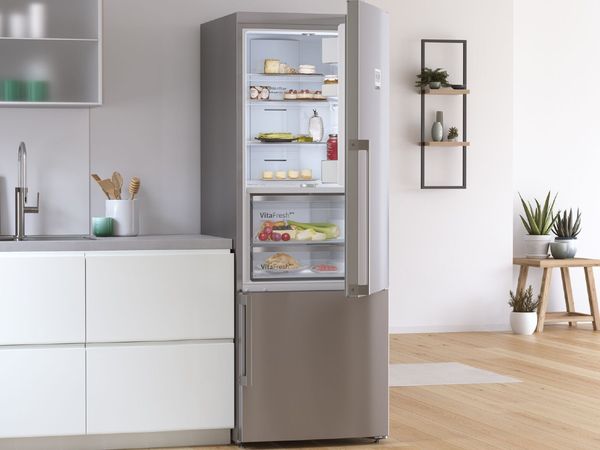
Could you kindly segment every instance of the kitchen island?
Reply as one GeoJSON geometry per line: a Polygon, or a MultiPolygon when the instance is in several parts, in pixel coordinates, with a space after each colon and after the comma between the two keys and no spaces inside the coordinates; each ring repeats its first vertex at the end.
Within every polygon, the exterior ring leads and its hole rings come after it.
{"type": "Polygon", "coordinates": [[[185,236],[143,236],[130,238],[74,239],[47,239],[18,242],[0,241],[0,375],[0,448],[63,448],[96,449],[194,445],[228,443],[234,423],[234,259],[230,240],[200,235],[185,236]]]}

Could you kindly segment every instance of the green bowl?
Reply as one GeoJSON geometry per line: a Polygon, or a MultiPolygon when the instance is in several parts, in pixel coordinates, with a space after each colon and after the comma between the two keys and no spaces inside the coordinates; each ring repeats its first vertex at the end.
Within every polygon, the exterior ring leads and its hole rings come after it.
{"type": "Polygon", "coordinates": [[[97,237],[106,237],[113,236],[113,218],[109,217],[92,217],[92,233],[97,237]]]}

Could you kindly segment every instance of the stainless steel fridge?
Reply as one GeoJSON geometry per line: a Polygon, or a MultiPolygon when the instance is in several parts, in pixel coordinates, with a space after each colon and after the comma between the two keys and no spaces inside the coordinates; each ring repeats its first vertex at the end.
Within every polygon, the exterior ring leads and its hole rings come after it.
{"type": "Polygon", "coordinates": [[[236,426],[232,438],[236,443],[347,438],[382,438],[388,434],[388,242],[389,36],[387,15],[376,7],[357,0],[349,0],[346,15],[236,13],[201,25],[201,95],[202,233],[233,238],[236,257],[236,426]]]}

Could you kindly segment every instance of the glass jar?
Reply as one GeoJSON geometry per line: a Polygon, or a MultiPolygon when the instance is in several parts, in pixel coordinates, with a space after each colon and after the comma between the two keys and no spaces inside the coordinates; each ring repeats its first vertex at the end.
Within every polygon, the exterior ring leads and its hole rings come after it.
{"type": "Polygon", "coordinates": [[[327,160],[338,160],[338,135],[336,134],[330,134],[328,139],[327,142],[327,160]]]}

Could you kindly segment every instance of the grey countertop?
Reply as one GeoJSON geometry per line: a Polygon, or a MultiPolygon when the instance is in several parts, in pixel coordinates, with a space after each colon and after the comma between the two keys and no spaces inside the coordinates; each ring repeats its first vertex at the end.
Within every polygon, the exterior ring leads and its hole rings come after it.
{"type": "Polygon", "coordinates": [[[139,250],[185,250],[208,249],[232,249],[232,241],[229,239],[204,235],[145,235],[133,237],[119,237],[97,238],[93,237],[79,238],[68,236],[45,237],[41,240],[27,240],[18,242],[14,241],[0,241],[0,252],[29,252],[38,251],[42,252],[65,251],[116,251],[139,250]]]}

